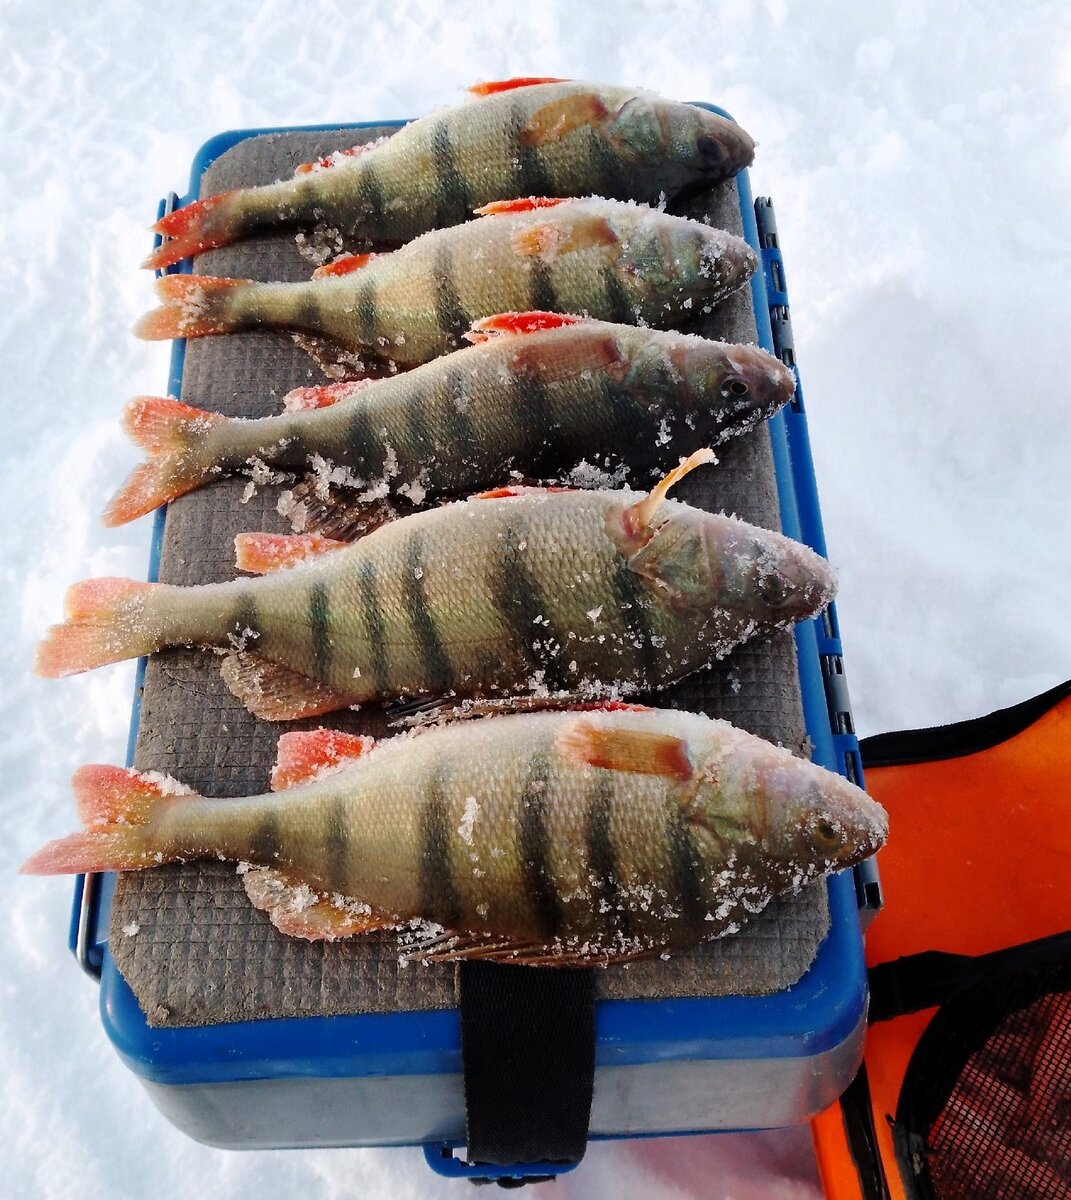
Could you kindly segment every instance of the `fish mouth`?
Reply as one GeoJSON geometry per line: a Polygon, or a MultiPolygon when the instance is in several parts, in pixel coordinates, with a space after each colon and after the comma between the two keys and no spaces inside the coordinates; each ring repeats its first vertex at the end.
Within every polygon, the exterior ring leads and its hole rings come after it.
{"type": "Polygon", "coordinates": [[[751,165],[754,158],[755,142],[746,131],[734,123],[728,123],[717,131],[707,130],[696,140],[696,150],[705,173],[728,177],[751,165]]]}

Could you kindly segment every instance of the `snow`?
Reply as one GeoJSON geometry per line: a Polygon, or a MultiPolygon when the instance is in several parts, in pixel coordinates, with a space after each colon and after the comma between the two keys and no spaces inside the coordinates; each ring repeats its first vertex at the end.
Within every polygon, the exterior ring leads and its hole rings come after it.
{"type": "MultiPolygon", "coordinates": [[[[102,1032],[95,986],[80,976],[65,949],[71,890],[67,880],[16,878],[15,867],[46,840],[76,828],[68,777],[82,762],[123,762],[134,664],[56,682],[30,676],[33,649],[72,581],[96,575],[143,577],[152,520],[104,532],[97,515],[140,455],[118,429],[123,402],[165,388],[169,347],[131,338],[130,325],[154,304],[150,273],[139,270],[158,196],[183,187],[195,149],[220,129],[412,116],[458,100],[468,82],[534,72],[641,84],[674,97],[713,100],[733,112],[759,141],[752,187],[775,198],[828,543],[841,580],[839,609],[857,723],[861,733],[968,718],[1038,693],[1071,673],[1067,481],[1071,428],[1066,413],[1065,317],[1071,249],[1063,218],[1071,199],[1071,10],[1052,2],[858,5],[846,0],[709,5],[696,0],[608,0],[516,6],[473,0],[462,9],[421,0],[339,5],[329,0],[239,0],[227,6],[142,6],[119,0],[83,5],[11,0],[0,15],[5,67],[0,102],[7,155],[0,186],[5,277],[0,336],[4,351],[2,509],[8,516],[1,587],[11,626],[0,651],[6,728],[0,751],[4,779],[0,1015],[0,1105],[9,1193],[50,1199],[243,1197],[457,1197],[465,1187],[433,1178],[416,1149],[227,1154],[191,1143],[154,1110],[102,1032]]],[[[535,1196],[811,1200],[819,1196],[805,1132],[593,1145],[581,1169],[535,1196]]]]}

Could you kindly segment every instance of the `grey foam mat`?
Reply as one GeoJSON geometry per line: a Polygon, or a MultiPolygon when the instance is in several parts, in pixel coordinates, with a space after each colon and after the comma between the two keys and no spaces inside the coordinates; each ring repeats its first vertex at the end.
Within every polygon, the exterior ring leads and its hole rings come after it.
{"type": "MultiPolygon", "coordinates": [[[[119,875],[113,900],[110,951],[152,1025],[190,1026],[259,1018],[444,1008],[456,1005],[456,966],[399,963],[395,938],[388,933],[331,944],[302,942],[280,934],[250,905],[232,863],[203,862],[119,875]]],[[[266,791],[278,737],[285,729],[327,725],[380,736],[389,734],[383,715],[373,708],[285,725],[264,723],[251,716],[221,682],[216,655],[178,649],[151,657],[146,673],[134,765],[173,775],[203,794],[229,797],[266,791]]],[[[600,996],[630,998],[769,994],[797,981],[810,964],[828,927],[827,891],[822,883],[774,902],[738,934],[707,944],[688,954],[607,969],[597,977],[600,996]]],[[[793,638],[788,633],[740,647],[723,662],[660,693],[654,703],[707,712],[802,753],[807,750],[793,638]]],[[[251,333],[189,342],[181,398],[193,405],[239,417],[276,413],[287,390],[324,380],[321,370],[286,336],[251,333]]],[[[160,578],[167,583],[196,584],[233,578],[233,536],[247,530],[291,531],[275,510],[279,488],[265,485],[246,498],[247,480],[232,477],[184,497],[170,505],[164,531],[160,578]]],[[[720,465],[687,478],[674,494],[708,510],[732,512],[756,524],[779,529],[779,511],[768,432],[763,429],[719,448],[720,465]]],[[[288,177],[296,165],[390,130],[368,130],[263,135],[240,143],[215,160],[203,177],[202,194],[288,177]]],[[[263,236],[199,256],[195,267],[201,274],[301,281],[312,271],[290,232],[263,236]]],[[[749,287],[689,325],[691,331],[728,341],[758,341],[749,287]]],[[[738,233],[742,227],[734,185],[724,185],[676,210],[738,233]]]]}

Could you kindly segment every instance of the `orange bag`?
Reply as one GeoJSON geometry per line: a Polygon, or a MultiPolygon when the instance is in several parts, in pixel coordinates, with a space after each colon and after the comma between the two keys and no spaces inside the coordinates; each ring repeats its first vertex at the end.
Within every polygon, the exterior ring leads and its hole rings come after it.
{"type": "Polygon", "coordinates": [[[1071,681],[1020,705],[975,720],[941,728],[881,735],[861,742],[867,788],[890,812],[890,840],[878,859],[886,907],[867,933],[866,953],[871,986],[870,1026],[862,1069],[841,1100],[814,1119],[812,1127],[825,1193],[836,1200],[1069,1200],[1071,1186],[1071,681]]]}

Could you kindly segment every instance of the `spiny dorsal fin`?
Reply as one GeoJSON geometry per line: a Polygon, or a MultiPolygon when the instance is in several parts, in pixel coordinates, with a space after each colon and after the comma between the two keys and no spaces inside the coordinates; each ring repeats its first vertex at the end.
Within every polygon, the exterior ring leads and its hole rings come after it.
{"type": "Polygon", "coordinates": [[[278,512],[290,520],[294,529],[314,531],[332,539],[340,539],[350,542],[373,532],[381,526],[400,518],[402,514],[396,505],[386,498],[362,499],[363,494],[352,488],[332,484],[325,488],[319,478],[314,475],[301,481],[281,495],[278,512]]]}
{"type": "Polygon", "coordinates": [[[522,336],[541,331],[584,323],[591,319],[569,314],[533,310],[525,312],[511,312],[492,315],[477,320],[463,336],[470,342],[481,343],[500,336],[522,336]]]}
{"type": "Polygon", "coordinates": [[[257,655],[243,651],[227,654],[221,665],[221,676],[228,687],[254,715],[264,720],[275,721],[295,720],[320,715],[348,707],[359,699],[257,655]]]}
{"type": "Polygon", "coordinates": [[[543,208],[551,208],[572,202],[575,197],[542,197],[531,196],[505,200],[493,201],[473,210],[475,215],[482,216],[504,215],[521,213],[543,208]]]}
{"type": "Polygon", "coordinates": [[[611,770],[673,778],[683,782],[693,777],[693,769],[684,740],[671,735],[626,728],[606,727],[582,717],[561,727],[556,740],[557,749],[565,757],[575,763],[611,770]]]}
{"type": "Polygon", "coordinates": [[[272,770],[271,787],[273,791],[279,791],[313,781],[325,773],[355,761],[368,752],[375,744],[375,739],[369,736],[355,735],[332,729],[323,728],[312,731],[293,731],[282,735],[278,742],[276,763],[272,770]]]}
{"type": "Polygon", "coordinates": [[[571,80],[554,77],[515,77],[510,79],[494,81],[483,81],[470,86],[467,90],[472,94],[483,97],[517,89],[545,84],[571,82],[571,80]]]}

